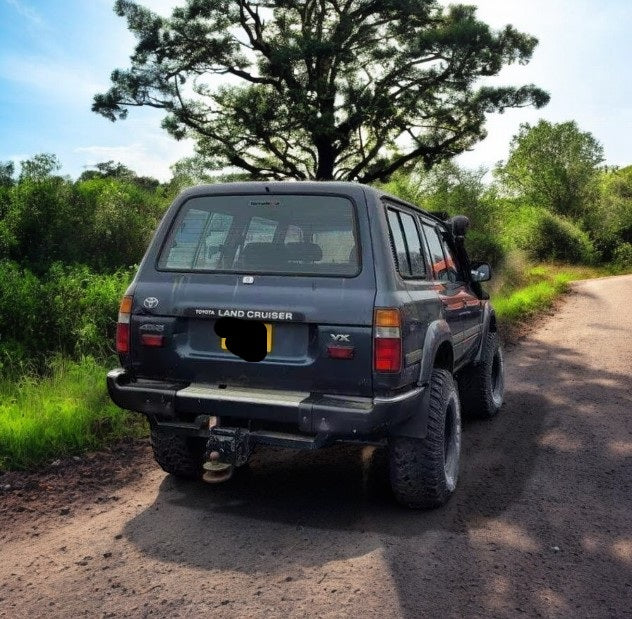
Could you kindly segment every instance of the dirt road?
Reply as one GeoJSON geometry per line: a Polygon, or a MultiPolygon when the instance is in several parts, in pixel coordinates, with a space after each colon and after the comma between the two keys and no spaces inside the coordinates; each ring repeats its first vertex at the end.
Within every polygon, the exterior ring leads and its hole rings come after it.
{"type": "Polygon", "coordinates": [[[13,513],[0,534],[0,616],[226,616],[400,616],[461,617],[465,616],[632,617],[632,276],[581,282],[560,309],[507,354],[508,384],[507,402],[498,420],[465,424],[463,461],[459,492],[445,509],[429,513],[410,512],[393,505],[384,486],[383,454],[371,448],[336,448],[314,454],[267,451],[258,455],[248,472],[230,484],[217,487],[175,481],[152,466],[146,448],[133,460],[139,475],[96,501],[92,490],[66,509],[43,513],[32,496],[27,511],[13,513]]]}

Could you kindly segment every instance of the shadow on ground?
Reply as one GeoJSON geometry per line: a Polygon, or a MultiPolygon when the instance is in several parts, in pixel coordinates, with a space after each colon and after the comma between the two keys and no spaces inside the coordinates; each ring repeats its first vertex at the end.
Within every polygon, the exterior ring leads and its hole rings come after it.
{"type": "MultiPolygon", "coordinates": [[[[412,512],[395,505],[388,491],[385,452],[374,448],[341,446],[313,453],[274,451],[259,452],[249,467],[227,484],[218,486],[181,482],[166,476],[153,505],[126,524],[125,535],[143,552],[158,559],[209,570],[234,570],[247,573],[298,571],[383,550],[405,614],[442,612],[441,592],[448,586],[454,617],[466,610],[491,613],[524,606],[534,612],[545,603],[547,590],[562,611],[570,609],[572,596],[564,579],[569,570],[581,569],[581,581],[598,588],[614,557],[599,546],[586,552],[586,538],[602,539],[604,514],[610,514],[613,535],[626,527],[611,510],[630,509],[630,494],[622,495],[623,488],[630,488],[630,471],[620,457],[608,451],[608,433],[591,415],[606,400],[617,408],[631,401],[620,374],[603,371],[597,375],[571,349],[546,347],[540,342],[526,341],[512,356],[506,403],[499,417],[491,421],[465,423],[460,488],[448,505],[433,512],[412,512]],[[477,535],[494,519],[504,523],[497,533],[479,543],[477,535]],[[552,564],[550,548],[557,544],[565,548],[552,564]]],[[[624,585],[627,566],[615,561],[618,572],[609,582],[624,585]]],[[[607,584],[601,593],[605,609],[614,597],[607,584]]]]}

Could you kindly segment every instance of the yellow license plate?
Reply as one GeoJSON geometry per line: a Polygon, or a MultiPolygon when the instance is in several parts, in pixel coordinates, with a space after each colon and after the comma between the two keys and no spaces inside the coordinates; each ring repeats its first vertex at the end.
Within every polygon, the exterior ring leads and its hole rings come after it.
{"type": "MultiPolygon", "coordinates": [[[[273,328],[272,324],[265,323],[267,334],[267,353],[271,352],[272,348],[272,334],[273,328]]],[[[227,350],[226,343],[226,338],[221,338],[220,344],[223,350],[227,350]]]]}

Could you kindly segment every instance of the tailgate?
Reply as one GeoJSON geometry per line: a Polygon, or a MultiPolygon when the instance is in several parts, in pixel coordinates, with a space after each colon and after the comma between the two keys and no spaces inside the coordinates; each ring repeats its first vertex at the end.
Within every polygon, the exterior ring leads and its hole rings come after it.
{"type": "Polygon", "coordinates": [[[375,291],[363,278],[346,279],[338,278],[303,278],[272,276],[258,276],[253,284],[243,284],[243,276],[208,274],[171,275],[172,282],[138,284],[135,294],[137,308],[132,317],[132,360],[140,376],[219,385],[364,396],[372,394],[372,319],[375,291]],[[269,331],[270,351],[261,362],[247,362],[226,349],[214,329],[216,321],[226,317],[262,322],[269,331]],[[163,346],[159,348],[142,346],[142,333],[163,333],[163,346]],[[169,296],[154,309],[141,308],[144,298],[160,298],[160,288],[169,296]],[[172,315],[162,315],[159,311],[160,305],[173,307],[172,315]],[[332,349],[344,349],[343,358],[333,358],[337,351],[332,349]]]}

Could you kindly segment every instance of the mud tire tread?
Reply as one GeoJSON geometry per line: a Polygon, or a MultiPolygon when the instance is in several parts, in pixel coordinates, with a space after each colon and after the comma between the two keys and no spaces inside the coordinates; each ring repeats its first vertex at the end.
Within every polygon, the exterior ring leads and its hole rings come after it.
{"type": "Polygon", "coordinates": [[[155,459],[164,471],[177,477],[188,479],[201,479],[204,448],[204,442],[199,439],[184,437],[173,432],[152,426],[151,431],[151,443],[155,459]]]}
{"type": "Polygon", "coordinates": [[[458,399],[458,393],[450,372],[443,369],[433,369],[429,387],[430,393],[427,433],[424,439],[402,437],[390,439],[389,450],[389,463],[391,487],[396,500],[400,503],[414,509],[432,509],[444,505],[455,490],[448,487],[444,469],[444,438],[446,409],[451,393],[458,399]]]}

